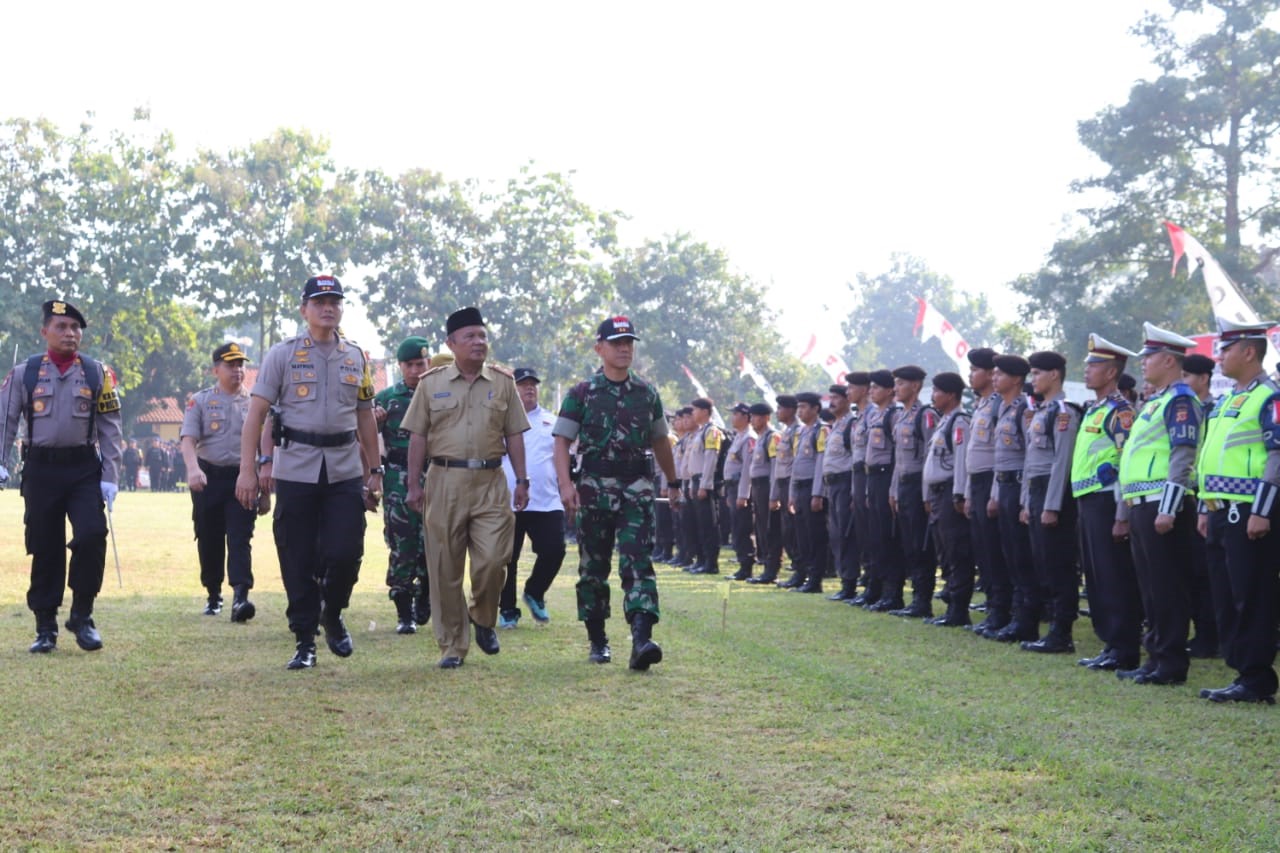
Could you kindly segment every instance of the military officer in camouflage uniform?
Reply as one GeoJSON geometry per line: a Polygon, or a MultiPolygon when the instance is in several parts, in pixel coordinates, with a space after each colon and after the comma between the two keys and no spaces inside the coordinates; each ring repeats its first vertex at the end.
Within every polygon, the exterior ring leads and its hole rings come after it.
{"type": "Polygon", "coordinates": [[[688,474],[691,479],[688,490],[693,506],[697,536],[702,557],[701,564],[694,567],[691,573],[714,575],[719,574],[720,530],[718,516],[718,500],[715,479],[721,446],[725,440],[723,432],[711,421],[712,401],[705,398],[697,398],[691,402],[695,428],[688,450],[688,474]]]}
{"type": "Polygon", "coordinates": [[[1033,561],[1037,570],[1041,589],[1047,593],[1047,608],[1050,627],[1045,636],[1022,641],[1021,649],[1041,653],[1074,652],[1072,629],[1078,613],[1077,554],[1077,506],[1071,495],[1071,464],[1081,413],[1078,406],[1066,400],[1062,387],[1065,380],[1066,360],[1059,352],[1034,352],[1028,357],[1034,393],[1041,401],[1033,411],[1027,435],[1021,495],[1024,522],[1029,529],[1033,561]]]}
{"type": "Polygon", "coordinates": [[[894,394],[900,408],[893,429],[894,466],[890,491],[890,504],[897,518],[906,571],[912,582],[912,601],[909,606],[890,611],[894,615],[911,618],[928,618],[932,616],[932,599],[936,581],[937,561],[928,531],[928,515],[925,510],[922,477],[928,444],[937,425],[937,412],[918,398],[926,372],[916,365],[905,365],[894,370],[894,394]]]}
{"type": "MultiPolygon", "coordinates": [[[[92,616],[94,602],[102,584],[106,555],[107,521],[103,508],[110,512],[117,492],[122,455],[120,404],[112,371],[79,352],[86,318],[66,300],[51,300],[43,304],[43,324],[40,332],[48,349],[13,367],[2,384],[3,417],[0,421],[0,458],[6,458],[15,440],[19,417],[26,417],[27,437],[21,490],[24,497],[27,551],[32,557],[27,604],[35,615],[36,637],[29,651],[47,654],[55,649],[58,634],[57,613],[68,583],[72,591],[72,604],[66,628],[74,633],[78,647],[89,652],[103,645],[92,616]],[[68,520],[72,529],[70,544],[65,537],[68,520]],[[69,576],[66,553],[71,550],[69,576]]],[[[8,480],[8,471],[0,464],[0,484],[8,480]]]]}
{"type": "Polygon", "coordinates": [[[630,370],[638,337],[629,319],[622,315],[605,319],[597,329],[595,350],[602,362],[602,370],[572,388],[565,397],[555,427],[555,464],[561,497],[569,517],[576,520],[581,565],[577,591],[579,617],[585,624],[590,644],[589,661],[602,664],[612,661],[605,626],[611,612],[608,580],[612,556],[616,547],[625,615],[632,632],[631,670],[645,670],[662,660],[662,650],[652,639],[652,628],[660,618],[657,584],[650,558],[654,496],[650,452],[673,486],[667,495],[673,503],[679,500],[678,484],[661,400],[656,388],[630,370]],[[569,447],[576,438],[582,457],[581,475],[576,486],[570,478],[569,447]]]}
{"type": "Polygon", "coordinates": [[[222,609],[221,587],[225,576],[233,590],[231,621],[243,624],[253,618],[257,609],[247,596],[253,585],[251,542],[258,510],[244,508],[235,497],[235,481],[239,472],[240,447],[244,422],[251,396],[243,384],[246,356],[237,343],[227,343],[213,350],[213,372],[217,383],[194,394],[188,402],[181,431],[181,449],[188,471],[187,480],[193,502],[193,516],[202,584],[208,592],[204,615],[217,615],[222,609]]]}
{"type": "Polygon", "coordinates": [[[733,545],[739,570],[731,576],[731,580],[745,580],[751,577],[756,556],[752,541],[752,519],[750,506],[739,506],[739,496],[742,490],[742,482],[746,480],[748,494],[750,484],[747,470],[756,437],[750,422],[750,409],[746,403],[739,402],[731,409],[732,425],[734,432],[725,461],[724,470],[725,507],[730,513],[733,545]]]}
{"type": "Polygon", "coordinates": [[[753,403],[749,408],[752,432],[755,436],[749,463],[739,487],[737,498],[740,511],[750,510],[752,515],[757,559],[765,569],[760,576],[746,578],[752,584],[771,583],[776,579],[780,566],[782,545],[780,511],[771,508],[769,497],[773,469],[780,441],[780,434],[769,421],[773,411],[769,403],[753,403]]]}
{"type": "Polygon", "coordinates": [[[270,349],[263,359],[244,423],[236,495],[243,507],[256,507],[264,481],[274,482],[277,500],[273,528],[288,603],[286,614],[296,641],[295,654],[285,668],[300,671],[316,666],[316,630],[323,626],[330,651],[341,658],[353,654],[353,642],[340,613],[349,603],[363,556],[367,495],[381,494],[383,470],[379,460],[376,425],[372,411],[374,391],[369,365],[362,348],[338,333],[344,296],[340,280],[324,274],[306,280],[300,311],[307,328],[303,334],[288,338],[270,349]],[[271,457],[258,454],[262,430],[271,405],[279,406],[273,425],[280,438],[271,457]]]}
{"type": "MultiPolygon", "coordinates": [[[[377,393],[374,398],[374,415],[383,441],[384,489],[384,539],[389,550],[386,580],[390,598],[397,608],[397,634],[415,634],[417,625],[427,624],[430,616],[430,599],[422,516],[407,506],[409,432],[400,426],[421,377],[428,369],[430,342],[420,336],[411,336],[402,341],[396,351],[401,377],[394,385],[377,393]]],[[[419,471],[416,478],[421,481],[425,474],[419,471]]]]}

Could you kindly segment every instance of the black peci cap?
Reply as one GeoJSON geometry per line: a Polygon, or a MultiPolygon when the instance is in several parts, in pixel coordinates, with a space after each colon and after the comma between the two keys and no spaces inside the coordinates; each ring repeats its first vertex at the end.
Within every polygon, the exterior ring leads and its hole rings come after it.
{"type": "Polygon", "coordinates": [[[451,335],[459,329],[474,326],[486,326],[478,307],[466,307],[449,315],[446,322],[446,334],[451,335]]]}
{"type": "Polygon", "coordinates": [[[1214,371],[1216,365],[1213,359],[1198,353],[1193,353],[1185,356],[1182,365],[1182,372],[1198,375],[1211,375],[1214,371]]]}

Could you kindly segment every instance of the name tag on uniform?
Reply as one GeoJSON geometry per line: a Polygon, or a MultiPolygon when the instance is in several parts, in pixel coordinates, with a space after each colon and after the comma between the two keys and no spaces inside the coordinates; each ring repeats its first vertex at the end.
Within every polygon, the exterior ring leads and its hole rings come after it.
{"type": "Polygon", "coordinates": [[[451,392],[447,391],[442,392],[435,392],[432,396],[437,399],[442,398],[446,398],[451,396],[451,392]]]}

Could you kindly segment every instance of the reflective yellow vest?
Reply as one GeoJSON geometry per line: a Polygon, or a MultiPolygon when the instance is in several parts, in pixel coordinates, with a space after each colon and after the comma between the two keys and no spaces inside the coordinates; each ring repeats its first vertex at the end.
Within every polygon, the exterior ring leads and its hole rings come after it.
{"type": "Polygon", "coordinates": [[[1203,499],[1214,499],[1253,503],[1258,482],[1265,469],[1267,452],[1263,442],[1259,418],[1263,403],[1277,390],[1269,381],[1258,381],[1246,389],[1223,396],[1210,415],[1207,423],[1206,436],[1198,464],[1199,497],[1203,499]]]}
{"type": "Polygon", "coordinates": [[[1109,435],[1106,429],[1107,420],[1115,415],[1119,418],[1121,427],[1128,430],[1132,425],[1133,414],[1126,401],[1119,401],[1110,397],[1100,401],[1085,414],[1074,446],[1071,475],[1072,496],[1076,498],[1103,490],[1116,482],[1121,453],[1113,436],[1109,435]]]}
{"type": "Polygon", "coordinates": [[[1155,398],[1147,402],[1141,413],[1135,420],[1121,458],[1120,467],[1120,480],[1122,496],[1125,500],[1162,491],[1169,474],[1170,444],[1165,419],[1165,410],[1177,394],[1172,386],[1155,398]]]}

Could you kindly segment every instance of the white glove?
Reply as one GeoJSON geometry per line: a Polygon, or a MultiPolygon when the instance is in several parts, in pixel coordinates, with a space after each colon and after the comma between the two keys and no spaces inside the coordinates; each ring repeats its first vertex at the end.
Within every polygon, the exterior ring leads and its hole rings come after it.
{"type": "Polygon", "coordinates": [[[7,469],[2,465],[0,465],[0,484],[6,483],[9,479],[9,473],[7,469]]]}
{"type": "Polygon", "coordinates": [[[101,494],[108,511],[112,511],[115,498],[118,492],[118,488],[117,484],[101,480],[100,484],[101,494]]]}

